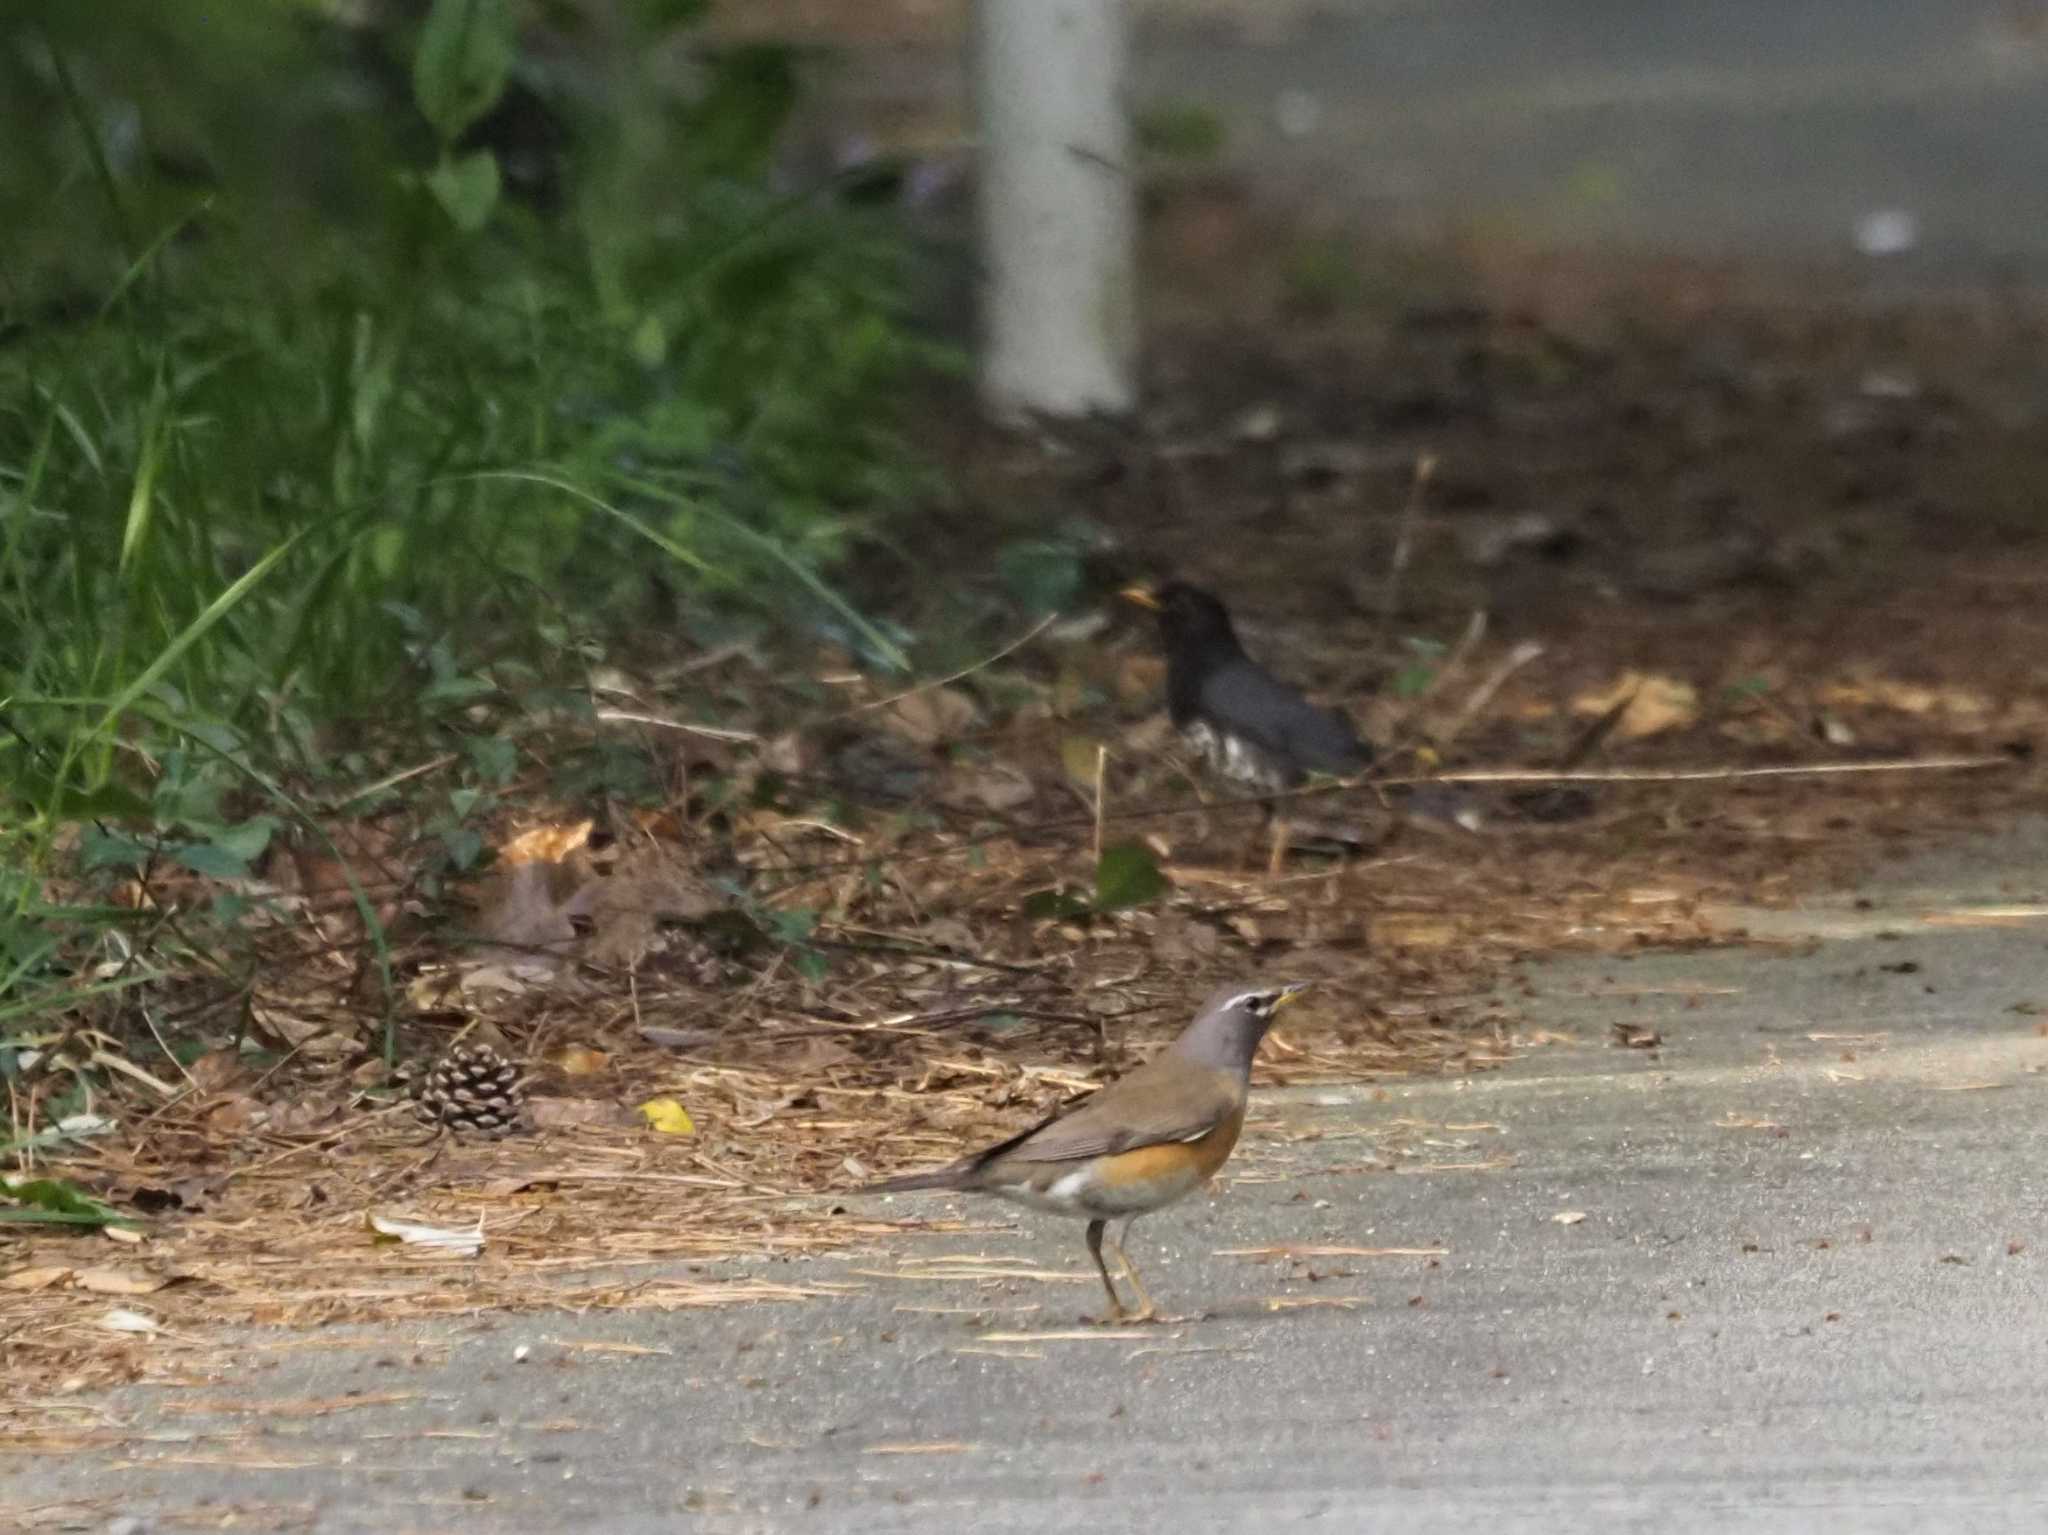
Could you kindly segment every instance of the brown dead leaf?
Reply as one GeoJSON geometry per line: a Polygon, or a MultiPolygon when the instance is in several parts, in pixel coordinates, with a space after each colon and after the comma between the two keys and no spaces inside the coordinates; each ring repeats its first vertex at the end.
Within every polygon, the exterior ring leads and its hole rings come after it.
{"type": "Polygon", "coordinates": [[[99,1294],[135,1296],[154,1293],[170,1282],[163,1277],[138,1271],[108,1267],[95,1267],[77,1271],[72,1277],[72,1283],[76,1288],[99,1294]]]}
{"type": "Polygon", "coordinates": [[[47,1289],[68,1279],[74,1271],[66,1266],[32,1266],[14,1270],[0,1277],[0,1290],[31,1292],[47,1289]]]}
{"type": "Polygon", "coordinates": [[[539,1129],[559,1129],[612,1126],[624,1128],[632,1123],[631,1117],[621,1105],[611,1100],[555,1097],[535,1097],[528,1101],[528,1113],[532,1123],[539,1129]]]}
{"type": "Polygon", "coordinates": [[[218,1093],[247,1082],[248,1074],[241,1062],[237,1051],[232,1048],[220,1048],[203,1053],[193,1060],[186,1069],[197,1091],[204,1094],[218,1093]]]}
{"type": "Polygon", "coordinates": [[[257,1030],[276,1042],[293,1049],[301,1048],[326,1031],[327,1025],[323,1020],[307,1017],[287,1003],[270,1001],[259,997],[250,1004],[250,1017],[257,1030]]]}
{"type": "Polygon", "coordinates": [[[1164,688],[1166,664],[1163,656],[1147,653],[1133,653],[1124,657],[1117,668],[1115,686],[1120,699],[1127,704],[1136,704],[1159,695],[1164,688]]]}
{"type": "Polygon", "coordinates": [[[567,862],[549,862],[529,858],[502,865],[487,881],[479,899],[477,930],[487,941],[525,952],[563,949],[576,940],[573,918],[589,916],[597,880],[586,855],[579,853],[567,862]]]}
{"type": "Polygon", "coordinates": [[[341,1101],[328,1094],[314,1093],[297,1096],[271,1109],[265,1127],[268,1132],[285,1136],[310,1134],[330,1126],[341,1109],[341,1101]]]}
{"type": "Polygon", "coordinates": [[[963,691],[948,686],[921,690],[899,700],[883,713],[883,721],[891,730],[917,746],[931,748],[965,734],[980,720],[979,712],[971,698],[963,691]]]}
{"type": "Polygon", "coordinates": [[[945,797],[953,802],[977,805],[994,813],[1003,813],[1023,807],[1033,800],[1036,791],[1030,777],[1019,768],[1000,762],[958,765],[948,776],[945,797]]]}
{"type": "Polygon", "coordinates": [[[1692,725],[1698,717],[1698,694],[1693,685],[1665,675],[1628,670],[1605,689],[1589,690],[1572,699],[1573,714],[1597,719],[1629,700],[1611,734],[1622,741],[1639,739],[1692,725]]]}
{"type": "Polygon", "coordinates": [[[408,1003],[417,1013],[458,1012],[463,1008],[462,977],[458,967],[426,965],[407,983],[406,994],[408,1003]]]}
{"type": "Polygon", "coordinates": [[[1369,923],[1369,937],[1373,946],[1420,950],[1442,949],[1458,944],[1462,936],[1459,926],[1450,920],[1432,915],[1391,913],[1374,919],[1369,923]]]}
{"type": "Polygon", "coordinates": [[[1992,712],[1991,701],[1983,695],[1961,688],[1936,688],[1891,679],[1871,678],[1856,681],[1832,684],[1822,689],[1819,696],[1822,703],[1843,708],[1882,708],[1913,715],[1940,713],[1962,716],[1980,716],[1992,712]]]}
{"type": "Polygon", "coordinates": [[[597,964],[630,969],[646,956],[662,923],[696,921],[721,909],[726,902],[682,854],[666,846],[647,843],[622,856],[612,876],[600,881],[587,903],[593,929],[589,958],[597,964]]]}
{"type": "Polygon", "coordinates": [[[566,1076],[580,1076],[597,1074],[607,1069],[611,1058],[606,1052],[581,1044],[573,1044],[565,1047],[547,1059],[566,1076]]]}
{"type": "Polygon", "coordinates": [[[1155,956],[1164,963],[1178,964],[1191,960],[1213,958],[1220,946],[1220,938],[1214,926],[1170,910],[1161,913],[1154,928],[1153,945],[1155,956]]]}
{"type": "Polygon", "coordinates": [[[204,1121],[210,1134],[219,1137],[231,1137],[250,1128],[264,1113],[261,1105],[248,1096],[238,1094],[226,1098],[207,1110],[204,1121]]]}

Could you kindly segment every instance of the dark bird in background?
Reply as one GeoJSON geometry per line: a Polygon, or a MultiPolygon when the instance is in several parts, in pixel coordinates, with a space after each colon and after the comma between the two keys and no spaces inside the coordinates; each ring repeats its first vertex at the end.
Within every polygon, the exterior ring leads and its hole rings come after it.
{"type": "Polygon", "coordinates": [[[1224,1164],[1244,1123],[1251,1063],[1278,1010],[1299,996],[1308,982],[1271,986],[1227,986],[1213,993],[1190,1025],[1166,1050],[1090,1097],[1009,1139],[933,1171],[888,1180],[857,1191],[873,1194],[942,1190],[990,1194],[1036,1209],[1087,1220],[1086,1241],[1109,1297],[1112,1320],[1151,1321],[1157,1310],[1119,1240],[1110,1243],[1141,1304],[1136,1312],[1126,1310],[1101,1254],[1107,1223],[1123,1218],[1125,1239],[1135,1218],[1167,1206],[1199,1188],[1224,1164]]]}
{"type": "MultiPolygon", "coordinates": [[[[1178,580],[1153,588],[1130,586],[1121,595],[1155,611],[1167,659],[1167,701],[1172,724],[1218,776],[1272,794],[1300,786],[1312,772],[1345,777],[1371,766],[1375,755],[1343,712],[1313,705],[1301,690],[1273,676],[1245,653],[1224,604],[1212,593],[1178,580]]],[[[1270,868],[1277,872],[1288,846],[1289,829],[1284,818],[1273,814],[1270,868]]]]}

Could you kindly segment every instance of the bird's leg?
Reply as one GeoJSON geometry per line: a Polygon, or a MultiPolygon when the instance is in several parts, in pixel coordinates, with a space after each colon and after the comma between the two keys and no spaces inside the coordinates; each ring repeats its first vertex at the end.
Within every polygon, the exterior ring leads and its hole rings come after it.
{"type": "MultiPolygon", "coordinates": [[[[1086,1231],[1086,1241],[1108,1295],[1112,1314],[1104,1320],[1120,1322],[1126,1318],[1126,1311],[1111,1279],[1102,1254],[1102,1243],[1107,1224],[1106,1220],[1097,1219],[1089,1221],[1086,1231]]],[[[1120,1243],[1116,1249],[1128,1273],[1128,1260],[1123,1260],[1120,1243]]]]}
{"type": "Polygon", "coordinates": [[[1276,809],[1269,801],[1262,805],[1262,817],[1253,827],[1238,852],[1236,867],[1241,870],[1253,867],[1257,851],[1262,841],[1270,842],[1276,822],[1276,809]]]}
{"type": "Polygon", "coordinates": [[[1291,827],[1286,818],[1276,812],[1269,821],[1270,846],[1267,871],[1269,876],[1276,878],[1283,873],[1286,859],[1291,843],[1291,827]]]}
{"type": "Polygon", "coordinates": [[[1127,1219],[1121,1236],[1112,1243],[1124,1275],[1135,1291],[1139,1301],[1139,1310],[1124,1319],[1133,1322],[1144,1322],[1154,1320],[1158,1314],[1156,1305],[1123,1246],[1137,1217],[1133,1216],[1127,1219]]]}

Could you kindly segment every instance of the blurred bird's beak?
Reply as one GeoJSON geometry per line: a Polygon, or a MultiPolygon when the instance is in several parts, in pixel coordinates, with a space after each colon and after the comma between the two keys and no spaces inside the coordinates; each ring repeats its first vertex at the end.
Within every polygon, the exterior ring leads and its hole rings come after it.
{"type": "Polygon", "coordinates": [[[1273,1005],[1276,1011],[1292,1002],[1302,995],[1314,983],[1307,981],[1285,983],[1273,1005]]]}
{"type": "Polygon", "coordinates": [[[1140,585],[1134,585],[1121,590],[1119,595],[1126,599],[1149,609],[1158,610],[1161,605],[1154,593],[1147,587],[1140,585]]]}

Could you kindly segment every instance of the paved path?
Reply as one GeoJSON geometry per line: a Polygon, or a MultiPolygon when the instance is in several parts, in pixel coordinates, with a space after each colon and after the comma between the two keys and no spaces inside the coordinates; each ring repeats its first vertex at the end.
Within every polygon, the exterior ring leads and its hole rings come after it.
{"type": "Polygon", "coordinates": [[[252,1354],[247,1375],[207,1386],[281,1401],[358,1392],[420,1392],[395,1407],[271,1422],[256,1467],[209,1465],[208,1429],[250,1426],[165,1412],[171,1392],[133,1391],[108,1405],[163,1437],[103,1458],[0,1460],[0,1507],[93,1496],[140,1520],[266,1504],[237,1527],[357,1531],[1195,1531],[1250,1529],[1746,1532],[2048,1527],[2048,1114],[2048,920],[2048,837],[2038,832],[1913,868],[1864,894],[1792,914],[1726,914],[1770,941],[1738,947],[1532,965],[1511,982],[1532,1030],[1567,1034],[1480,1078],[1263,1096],[1233,1193],[1141,1224],[1136,1250],[1169,1304],[1213,1306],[1209,1319],[1123,1336],[1004,1341],[989,1334],[1063,1333],[1098,1298],[1073,1231],[1049,1222],[768,1269],[777,1276],[865,1284],[847,1300],[696,1314],[486,1318],[326,1351],[252,1354]],[[991,1253],[1066,1277],[1007,1281],[892,1277],[942,1254],[991,1253]],[[1441,1257],[1244,1258],[1217,1251],[1277,1244],[1445,1249],[1441,1257]],[[1656,1051],[1610,1046],[1617,1020],[1662,1034],[1656,1051]],[[666,1350],[638,1355],[574,1347],[591,1342],[666,1350]]]}
{"type": "MultiPolygon", "coordinates": [[[[1141,105],[1206,105],[1227,128],[1227,158],[1283,200],[1424,240],[1469,233],[1523,243],[1743,258],[1848,256],[1859,219],[1891,209],[1913,217],[1918,245],[1875,279],[1993,277],[2048,269],[2048,132],[2048,6],[2041,0],[1495,0],[1204,0],[1143,5],[1131,95],[1141,105]]],[[[840,88],[890,121],[967,118],[958,40],[938,29],[934,43],[897,40],[853,51],[836,75],[840,88]]]]}

